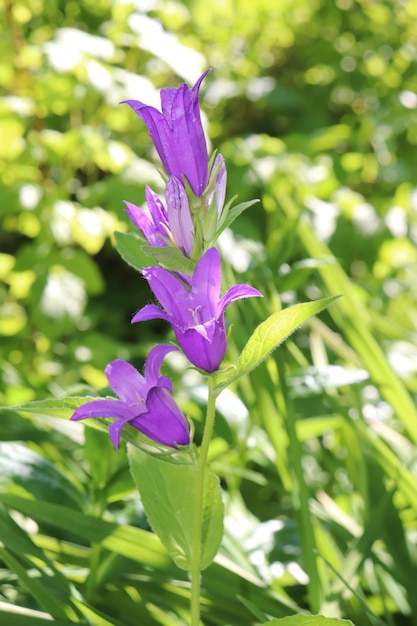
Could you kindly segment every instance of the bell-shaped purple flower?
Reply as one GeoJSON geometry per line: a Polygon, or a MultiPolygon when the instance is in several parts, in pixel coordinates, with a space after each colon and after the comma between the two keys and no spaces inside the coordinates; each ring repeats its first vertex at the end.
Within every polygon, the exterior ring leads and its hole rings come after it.
{"type": "Polygon", "coordinates": [[[137,100],[124,100],[142,120],[146,126],[167,173],[175,176],[181,180],[185,176],[192,190],[196,196],[200,197],[207,186],[208,174],[208,153],[201,119],[199,101],[199,91],[201,83],[210,70],[206,70],[191,89],[184,83],[177,88],[167,88],[161,90],[161,104],[162,112],[137,100]]]}
{"type": "Polygon", "coordinates": [[[192,364],[207,372],[213,372],[218,369],[226,351],[226,335],[224,313],[226,307],[234,301],[241,298],[263,296],[257,289],[244,284],[239,284],[232,287],[220,299],[221,277],[221,265],[219,253],[216,248],[210,248],[199,261],[190,280],[190,287],[167,270],[159,267],[145,268],[143,274],[164,310],[153,304],[147,305],[138,311],[132,319],[132,323],[158,318],[166,320],[171,324],[181,348],[192,364]]]}
{"type": "Polygon", "coordinates": [[[145,376],[141,375],[132,365],[121,359],[114,360],[104,370],[111,388],[118,395],[119,399],[102,399],[90,401],[76,409],[70,420],[74,421],[90,418],[117,418],[109,427],[109,434],[113,445],[117,450],[123,426],[128,423],[154,441],[170,447],[190,444],[190,437],[187,421],[170,394],[172,390],[172,384],[168,378],[160,375],[160,369],[165,355],[171,351],[178,349],[174,346],[164,344],[157,346],[151,350],[145,364],[145,376]]]}

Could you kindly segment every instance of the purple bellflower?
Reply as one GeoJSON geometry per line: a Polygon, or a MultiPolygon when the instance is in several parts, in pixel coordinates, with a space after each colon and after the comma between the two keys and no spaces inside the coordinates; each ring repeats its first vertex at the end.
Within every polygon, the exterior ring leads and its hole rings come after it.
{"type": "Polygon", "coordinates": [[[158,196],[150,187],[146,186],[145,194],[146,198],[146,209],[141,208],[130,202],[124,201],[127,207],[126,212],[134,224],[142,232],[150,246],[166,246],[169,238],[189,258],[194,248],[194,227],[190,211],[188,199],[184,186],[175,176],[170,176],[165,191],[167,210],[158,196]]]}
{"type": "Polygon", "coordinates": [[[199,101],[199,91],[202,81],[210,70],[206,70],[200,77],[191,90],[185,82],[177,88],[166,88],[161,90],[161,106],[162,112],[137,100],[124,100],[142,120],[146,126],[167,173],[176,176],[180,181],[184,175],[197,198],[201,196],[207,186],[208,176],[208,153],[201,119],[199,101]]]}
{"type": "Polygon", "coordinates": [[[114,447],[118,449],[122,428],[128,423],[154,441],[167,446],[186,445],[190,444],[190,437],[187,421],[170,394],[172,390],[172,384],[168,378],[160,375],[160,369],[166,353],[179,349],[175,346],[164,344],[155,347],[150,351],[145,364],[145,376],[141,375],[132,365],[121,359],[113,360],[105,369],[105,374],[112,389],[118,395],[119,399],[102,399],[90,401],[76,409],[70,420],[74,421],[90,418],[117,418],[109,427],[109,434],[114,447]]]}
{"type": "Polygon", "coordinates": [[[234,301],[241,298],[263,296],[260,292],[249,285],[239,284],[232,287],[220,299],[221,277],[221,265],[219,253],[216,248],[210,248],[199,261],[190,280],[190,286],[185,284],[167,270],[159,267],[150,267],[143,270],[143,274],[164,310],[153,304],[147,305],[138,311],[132,319],[132,323],[158,318],[166,320],[171,324],[181,348],[192,364],[210,374],[218,369],[226,351],[226,333],[224,315],[225,308],[234,301]]]}

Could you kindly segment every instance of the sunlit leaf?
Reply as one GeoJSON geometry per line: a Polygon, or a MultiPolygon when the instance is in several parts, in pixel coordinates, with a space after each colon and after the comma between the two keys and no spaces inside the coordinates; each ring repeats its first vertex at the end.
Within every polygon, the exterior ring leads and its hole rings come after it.
{"type": "Polygon", "coordinates": [[[226,387],[233,381],[248,373],[256,367],[275,349],[297,329],[301,324],[327,307],[340,296],[333,297],[305,303],[298,304],[273,314],[257,327],[240,354],[239,362],[235,371],[224,381],[219,384],[220,389],[226,387]]]}
{"type": "MultiPolygon", "coordinates": [[[[196,494],[197,463],[179,464],[174,465],[161,458],[155,458],[129,445],[128,450],[131,470],[149,521],[154,531],[168,550],[175,563],[181,568],[187,570],[191,570],[194,526],[194,505],[196,494]]],[[[203,517],[201,535],[201,568],[205,569],[213,560],[219,548],[223,533],[223,507],[218,479],[207,466],[205,473],[203,504],[203,517]]]]}

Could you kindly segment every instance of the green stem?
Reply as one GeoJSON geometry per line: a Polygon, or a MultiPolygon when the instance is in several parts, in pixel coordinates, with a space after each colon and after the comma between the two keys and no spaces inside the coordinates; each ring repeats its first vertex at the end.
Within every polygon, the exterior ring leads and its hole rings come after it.
{"type": "Polygon", "coordinates": [[[207,465],[208,452],[213,430],[215,414],[215,402],[217,395],[214,390],[214,378],[208,377],[208,391],[207,412],[195,479],[194,520],[192,546],[192,565],[190,573],[191,577],[191,626],[200,626],[200,620],[201,559],[201,539],[203,516],[203,507],[205,470],[207,465]]]}

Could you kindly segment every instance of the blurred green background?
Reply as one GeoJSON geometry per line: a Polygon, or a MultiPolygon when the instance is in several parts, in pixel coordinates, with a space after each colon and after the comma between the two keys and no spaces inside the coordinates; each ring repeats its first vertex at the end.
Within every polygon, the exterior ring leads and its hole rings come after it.
{"type": "Polygon", "coordinates": [[[204,68],[213,67],[201,94],[211,144],[226,156],[229,176],[228,198],[238,192],[240,201],[260,196],[261,203],[235,224],[238,235],[249,236],[266,247],[268,265],[273,273],[297,259],[297,242],[291,250],[284,250],[284,234],[274,213],[280,202],[280,188],[293,192],[348,273],[366,290],[369,308],[380,311],[407,334],[415,324],[416,283],[414,277],[417,204],[415,153],[417,137],[417,5],[413,2],[338,1],[220,2],[77,1],[3,0],[0,73],[0,166],[1,228],[0,237],[2,402],[13,404],[61,392],[81,381],[98,388],[104,384],[102,369],[113,356],[131,357],[138,353],[143,328],[129,326],[130,315],[149,297],[141,280],[120,260],[112,245],[112,231],[129,229],[121,201],[143,202],[145,182],[162,187],[153,163],[153,150],[144,125],[118,102],[132,97],[158,105],[158,88],[177,85],[184,80],[192,84],[204,68]],[[267,190],[268,181],[280,171],[281,181],[267,190]]]}
{"type": "MultiPolygon", "coordinates": [[[[347,272],[366,294],[368,307],[385,315],[406,334],[414,330],[416,286],[412,278],[417,255],[415,248],[417,204],[415,150],[417,138],[416,3],[341,0],[334,2],[292,0],[276,2],[164,2],[16,0],[2,3],[0,81],[0,202],[1,228],[0,237],[2,402],[12,404],[61,392],[81,381],[98,388],[104,384],[102,369],[112,357],[136,355],[143,329],[129,326],[130,316],[149,296],[142,281],[120,260],[113,246],[112,231],[129,229],[122,200],[143,203],[145,182],[161,188],[152,146],[144,125],[119,101],[132,97],[158,105],[158,89],[185,81],[192,84],[205,67],[213,68],[202,89],[202,105],[212,146],[225,154],[229,176],[228,198],[239,193],[239,201],[259,197],[262,203],[235,224],[235,233],[262,243],[272,273],[298,259],[297,241],[289,251],[277,209],[282,191],[293,195],[347,272]]],[[[417,356],[409,343],[394,350],[398,362],[411,357],[413,373],[417,356]]]]}
{"type": "MultiPolygon", "coordinates": [[[[343,292],[343,299],[300,331],[244,383],[229,396],[220,408],[211,460],[227,494],[226,554],[245,571],[266,581],[263,609],[267,615],[284,615],[292,610],[265,600],[271,591],[285,592],[301,607],[354,619],[355,624],[415,625],[417,618],[415,590],[417,514],[416,442],[417,200],[416,169],[417,117],[417,2],[413,0],[192,0],[78,0],[1,0],[0,47],[0,404],[9,405],[100,390],[106,385],[103,369],[112,358],[125,358],[140,367],[151,345],[172,337],[166,325],[155,322],[130,326],[131,315],[152,298],[144,280],[117,255],[112,232],[134,230],[124,212],[123,200],[143,204],[145,183],[162,191],[158,161],[144,124],[119,102],[130,97],[158,106],[160,88],[194,82],[207,67],[213,68],[201,89],[201,104],[210,145],[225,156],[228,172],[228,198],[261,200],[238,219],[220,243],[225,260],[225,287],[237,281],[251,283],[266,295],[263,301],[231,306],[227,313],[233,325],[227,360],[234,360],[257,323],[282,306],[343,292]],[[255,533],[259,523],[270,540],[266,547],[255,533]]],[[[118,457],[97,433],[87,435],[85,458],[79,448],[81,429],[57,434],[48,422],[6,411],[1,419],[2,455],[9,460],[20,456],[19,450],[3,447],[16,440],[60,470],[77,494],[78,503],[67,494],[61,503],[100,516],[146,528],[146,522],[125,498],[133,489],[122,452],[118,457]],[[105,471],[93,469],[103,448],[109,461],[105,471]]],[[[217,611],[202,613],[206,624],[253,624],[256,618],[242,618],[245,595],[242,586],[235,614],[226,611],[230,597],[225,569],[207,578],[208,597],[217,611]]],[[[179,390],[182,377],[187,388],[177,395],[185,410],[196,420],[198,438],[205,403],[197,380],[174,360],[170,365],[179,390]]],[[[119,599],[108,591],[109,570],[87,585],[90,603],[117,622],[119,599]]],[[[48,607],[8,573],[9,559],[1,570],[9,584],[0,599],[36,609],[48,607]]],[[[23,482],[12,462],[5,473],[8,492],[15,493],[16,484],[46,501],[57,502],[57,489],[23,482]]],[[[51,533],[51,517],[36,542],[65,563],[69,555],[55,553],[44,537],[51,533]]],[[[141,614],[142,624],[179,624],[147,609],[141,614]]],[[[164,600],[176,613],[184,611],[184,598],[171,591],[164,600]]],[[[157,582],[149,582],[150,601],[163,602],[157,582]]],[[[123,626],[138,623],[133,610],[122,618],[123,626]]],[[[86,531],[72,566],[91,539],[86,531]]],[[[59,529],[57,537],[75,541],[69,529],[59,529]]]]}

